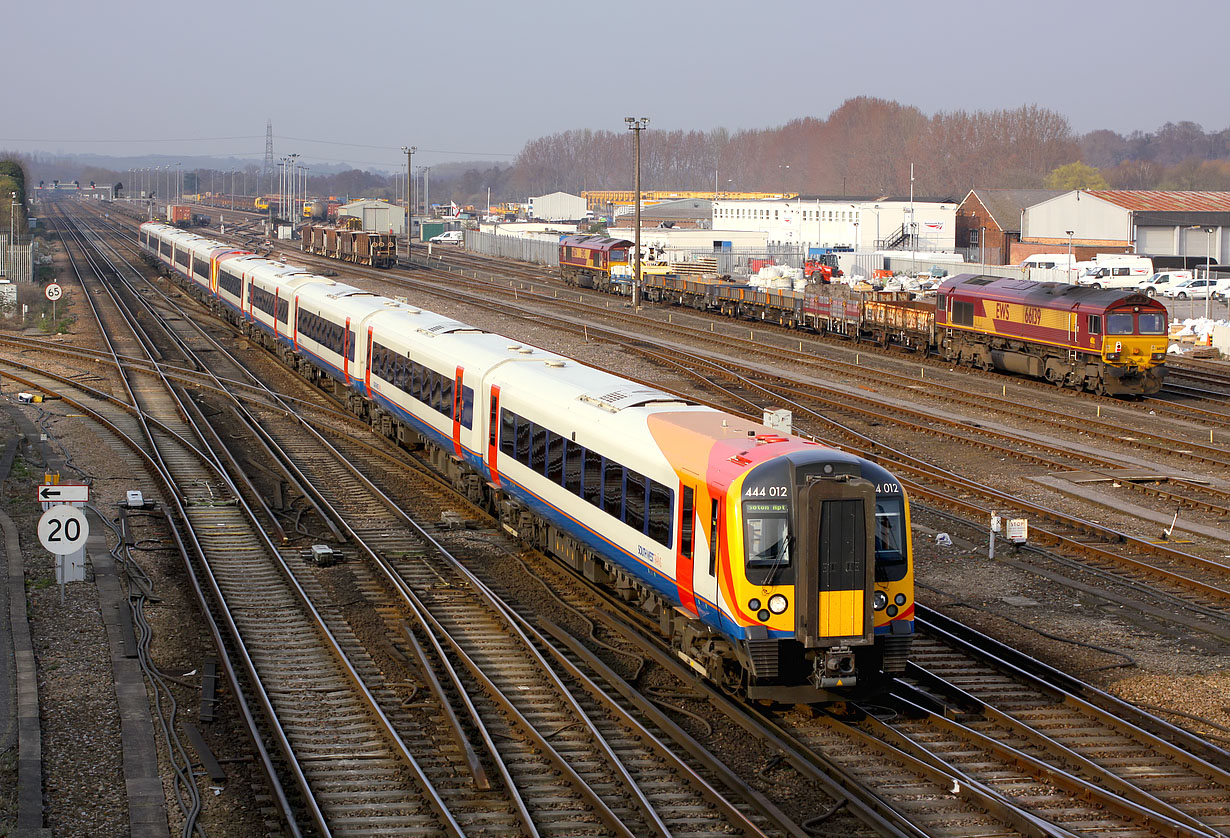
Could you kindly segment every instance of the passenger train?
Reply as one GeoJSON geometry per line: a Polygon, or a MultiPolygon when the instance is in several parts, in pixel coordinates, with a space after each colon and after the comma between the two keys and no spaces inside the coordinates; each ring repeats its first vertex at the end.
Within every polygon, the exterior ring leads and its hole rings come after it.
{"type": "Polygon", "coordinates": [[[701,675],[752,698],[798,703],[832,701],[872,692],[904,668],[913,631],[914,593],[909,502],[900,482],[882,467],[850,454],[614,376],[560,355],[166,225],[145,223],[139,241],[152,258],[181,277],[216,310],[312,380],[332,389],[379,432],[407,446],[424,445],[433,464],[464,494],[487,509],[515,536],[549,554],[653,617],[679,656],[701,675]]]}

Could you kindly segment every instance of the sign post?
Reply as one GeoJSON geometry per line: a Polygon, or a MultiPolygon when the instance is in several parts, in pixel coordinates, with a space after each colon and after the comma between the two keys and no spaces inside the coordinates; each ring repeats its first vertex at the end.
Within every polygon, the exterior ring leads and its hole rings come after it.
{"type": "Polygon", "coordinates": [[[60,285],[54,282],[48,284],[45,288],[45,295],[48,300],[53,302],[53,322],[56,318],[57,301],[62,297],[62,289],[60,285]]]}
{"type": "Polygon", "coordinates": [[[997,512],[993,510],[990,514],[989,539],[989,549],[988,558],[993,560],[995,556],[995,548],[996,534],[1001,531],[1002,523],[1002,519],[997,512]]]}

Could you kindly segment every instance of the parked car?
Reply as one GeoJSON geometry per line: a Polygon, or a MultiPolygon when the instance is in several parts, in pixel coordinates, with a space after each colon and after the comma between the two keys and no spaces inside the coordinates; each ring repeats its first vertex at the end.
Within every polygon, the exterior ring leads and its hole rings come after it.
{"type": "Polygon", "coordinates": [[[1164,288],[1158,292],[1163,296],[1180,300],[1195,299],[1205,299],[1213,292],[1222,290],[1221,284],[1226,280],[1189,278],[1164,288]]]}
{"type": "Polygon", "coordinates": [[[446,231],[429,239],[429,242],[433,244],[460,244],[464,243],[464,235],[462,230],[453,230],[451,231],[446,231]]]}
{"type": "Polygon", "coordinates": [[[1166,287],[1192,278],[1192,271],[1167,271],[1154,274],[1147,279],[1141,281],[1136,285],[1137,289],[1145,293],[1150,297],[1154,297],[1166,287]]]}

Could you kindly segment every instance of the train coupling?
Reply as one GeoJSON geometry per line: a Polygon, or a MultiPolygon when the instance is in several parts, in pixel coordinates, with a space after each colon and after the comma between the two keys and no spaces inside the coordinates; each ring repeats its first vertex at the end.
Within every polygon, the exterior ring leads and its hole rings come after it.
{"type": "Polygon", "coordinates": [[[854,686],[857,682],[855,655],[851,649],[844,647],[838,647],[826,651],[816,659],[816,667],[811,680],[817,687],[822,689],[854,686]]]}

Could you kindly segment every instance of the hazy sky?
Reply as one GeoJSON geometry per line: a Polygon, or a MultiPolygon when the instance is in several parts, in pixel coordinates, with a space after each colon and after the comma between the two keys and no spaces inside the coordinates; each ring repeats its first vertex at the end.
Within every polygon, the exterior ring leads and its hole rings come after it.
{"type": "Polygon", "coordinates": [[[397,167],[402,144],[417,145],[416,166],[461,159],[510,161],[528,139],[572,127],[623,130],[623,116],[649,116],[651,130],[768,127],[802,116],[824,117],[848,97],[872,94],[933,111],[1009,108],[1033,102],[1066,115],[1074,129],[1153,130],[1168,121],[1192,120],[1213,131],[1228,127],[1225,45],[1230,6],[1223,0],[1167,3],[1132,0],[1036,0],[1032,3],[748,0],[587,2],[444,0],[429,2],[206,0],[195,2],[16,0],[6,4],[5,89],[0,95],[0,150],[129,154],[220,154],[263,160],[266,119],[273,119],[276,154],[299,152],[309,165],[345,161],[360,167],[397,167]]]}

